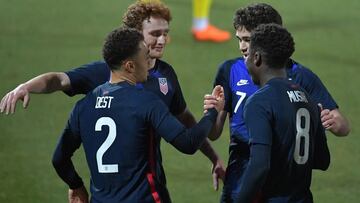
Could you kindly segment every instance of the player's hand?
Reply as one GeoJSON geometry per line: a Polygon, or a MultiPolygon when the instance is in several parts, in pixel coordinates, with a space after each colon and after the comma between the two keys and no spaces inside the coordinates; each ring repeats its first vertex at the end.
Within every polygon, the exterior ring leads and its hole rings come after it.
{"type": "Polygon", "coordinates": [[[322,104],[319,103],[318,106],[320,107],[321,113],[320,115],[322,124],[323,126],[326,130],[330,130],[335,127],[335,123],[336,124],[334,116],[332,115],[330,110],[328,109],[324,109],[322,105],[322,104]]]}
{"type": "Polygon", "coordinates": [[[7,93],[2,99],[0,105],[0,113],[4,113],[5,112],[7,116],[10,112],[12,114],[15,112],[16,104],[18,100],[22,100],[23,102],[23,106],[25,109],[28,105],[30,100],[29,93],[25,85],[23,84],[21,84],[13,90],[7,93]]]}
{"type": "Polygon", "coordinates": [[[225,175],[225,168],[221,160],[219,159],[217,162],[212,165],[212,172],[213,182],[213,186],[216,191],[218,190],[219,183],[219,179],[221,179],[224,183],[225,175]]]}
{"type": "Polygon", "coordinates": [[[208,95],[208,94],[204,96],[204,113],[206,113],[208,109],[214,108],[219,112],[223,110],[224,108],[225,100],[223,87],[219,85],[218,85],[214,87],[214,88],[211,95],[208,95]]]}
{"type": "Polygon", "coordinates": [[[89,203],[89,198],[88,193],[85,187],[83,185],[82,187],[75,189],[69,189],[68,194],[69,203],[89,203]]]}

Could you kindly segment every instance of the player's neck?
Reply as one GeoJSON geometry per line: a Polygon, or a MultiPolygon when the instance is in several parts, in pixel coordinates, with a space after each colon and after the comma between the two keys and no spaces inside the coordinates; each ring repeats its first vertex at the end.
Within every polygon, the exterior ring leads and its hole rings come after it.
{"type": "Polygon", "coordinates": [[[115,84],[121,82],[125,82],[125,81],[133,85],[137,84],[136,83],[136,81],[135,77],[134,77],[130,74],[128,74],[122,71],[112,71],[111,73],[111,77],[109,82],[112,84],[115,84]]]}
{"type": "Polygon", "coordinates": [[[280,69],[275,69],[267,68],[265,73],[264,73],[260,79],[260,87],[262,87],[270,80],[274,78],[286,78],[286,70],[284,68],[280,69]]]}
{"type": "Polygon", "coordinates": [[[156,62],[156,58],[151,58],[153,59],[149,59],[151,60],[150,63],[149,70],[153,68],[154,68],[156,62]]]}

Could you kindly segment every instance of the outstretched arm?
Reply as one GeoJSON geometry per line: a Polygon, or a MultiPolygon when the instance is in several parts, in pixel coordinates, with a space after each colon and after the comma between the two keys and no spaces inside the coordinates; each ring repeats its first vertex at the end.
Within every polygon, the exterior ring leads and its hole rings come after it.
{"type": "Polygon", "coordinates": [[[3,113],[9,114],[9,113],[13,114],[15,111],[17,101],[22,100],[23,102],[23,106],[25,109],[28,105],[30,100],[30,93],[51,93],[55,91],[62,90],[68,90],[71,86],[69,77],[65,73],[61,72],[50,72],[38,76],[24,83],[19,85],[13,90],[7,93],[2,99],[0,105],[0,112],[3,113]]]}
{"type": "MultiPolygon", "coordinates": [[[[227,111],[223,110],[219,112],[216,120],[208,136],[209,139],[213,141],[219,138],[221,135],[226,118],[227,114],[227,111]]],[[[208,110],[209,109],[213,108],[214,106],[212,103],[212,101],[217,100],[215,99],[219,96],[220,92],[224,92],[224,89],[217,89],[215,87],[211,95],[205,95],[204,98],[204,112],[205,114],[208,110]]]]}
{"type": "MultiPolygon", "coordinates": [[[[211,145],[208,139],[206,139],[203,143],[200,148],[200,150],[212,163],[212,172],[214,189],[217,190],[218,188],[218,180],[219,178],[223,180],[224,180],[225,174],[225,168],[223,162],[218,155],[214,149],[211,145]]],[[[187,109],[185,109],[185,111],[181,114],[177,116],[178,119],[185,127],[190,128],[196,125],[196,121],[194,117],[191,112],[187,109]]]]}

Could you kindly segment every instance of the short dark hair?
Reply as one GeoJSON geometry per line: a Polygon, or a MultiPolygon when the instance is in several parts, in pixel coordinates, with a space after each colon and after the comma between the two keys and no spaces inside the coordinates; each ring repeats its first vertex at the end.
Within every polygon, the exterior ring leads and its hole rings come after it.
{"type": "Polygon", "coordinates": [[[106,62],[111,70],[119,69],[121,64],[124,60],[136,55],[139,50],[139,43],[144,40],[143,35],[137,30],[132,28],[122,27],[109,33],[105,40],[103,47],[103,57],[106,62]]]}
{"type": "Polygon", "coordinates": [[[235,14],[234,17],[233,21],[233,25],[236,30],[242,27],[244,27],[250,32],[258,26],[258,25],[262,24],[275,23],[275,24],[282,25],[282,19],[279,13],[271,6],[267,4],[263,3],[258,3],[256,4],[251,4],[243,8],[238,9],[235,14]]]}
{"type": "Polygon", "coordinates": [[[286,29],[279,25],[273,23],[269,24],[261,24],[251,32],[250,39],[250,55],[254,54],[256,51],[260,52],[263,56],[266,63],[272,68],[283,68],[288,61],[288,60],[295,50],[294,46],[295,44],[292,36],[286,29]]]}
{"type": "Polygon", "coordinates": [[[127,10],[123,17],[123,21],[124,25],[128,26],[128,27],[137,29],[142,32],[142,25],[143,21],[147,19],[148,21],[151,17],[155,17],[164,19],[168,22],[172,21],[171,20],[171,14],[169,9],[166,5],[159,1],[142,1],[138,0],[138,1],[130,5],[127,10]]]}

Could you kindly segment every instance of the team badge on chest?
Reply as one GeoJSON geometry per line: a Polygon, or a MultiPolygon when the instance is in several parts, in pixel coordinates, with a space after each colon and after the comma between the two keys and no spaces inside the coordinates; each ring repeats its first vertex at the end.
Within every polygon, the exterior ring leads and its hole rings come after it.
{"type": "Polygon", "coordinates": [[[168,93],[168,88],[167,79],[165,78],[158,78],[159,82],[160,91],[165,95],[168,93]]]}

